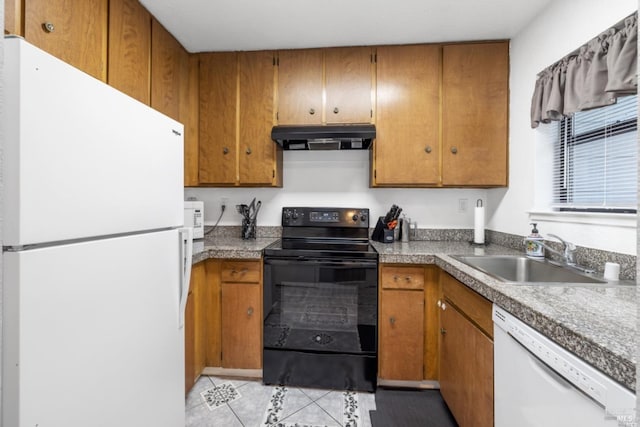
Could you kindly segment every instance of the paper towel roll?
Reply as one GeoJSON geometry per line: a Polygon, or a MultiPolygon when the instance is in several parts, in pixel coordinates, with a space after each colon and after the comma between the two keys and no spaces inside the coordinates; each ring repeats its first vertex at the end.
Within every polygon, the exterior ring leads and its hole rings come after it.
{"type": "Polygon", "coordinates": [[[485,240],[485,217],[484,206],[475,206],[474,223],[474,243],[479,244],[484,244],[485,240]]]}

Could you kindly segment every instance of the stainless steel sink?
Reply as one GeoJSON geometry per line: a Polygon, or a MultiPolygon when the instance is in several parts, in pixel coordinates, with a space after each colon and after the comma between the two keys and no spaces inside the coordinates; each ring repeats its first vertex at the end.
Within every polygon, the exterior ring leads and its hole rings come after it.
{"type": "Polygon", "coordinates": [[[470,256],[454,255],[452,257],[499,280],[507,282],[524,284],[535,283],[558,283],[565,284],[569,283],[580,284],[595,284],[604,285],[609,282],[574,270],[569,267],[557,265],[546,260],[541,260],[529,258],[522,256],[470,256]]]}

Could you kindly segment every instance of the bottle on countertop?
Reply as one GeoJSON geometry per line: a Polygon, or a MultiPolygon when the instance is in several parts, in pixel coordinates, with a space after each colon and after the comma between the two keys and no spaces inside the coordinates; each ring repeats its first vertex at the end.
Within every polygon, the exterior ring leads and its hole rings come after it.
{"type": "Polygon", "coordinates": [[[542,242],[544,239],[539,233],[537,227],[537,223],[530,223],[533,227],[529,236],[524,239],[525,248],[526,256],[534,258],[544,258],[544,247],[538,242],[542,242]]]}

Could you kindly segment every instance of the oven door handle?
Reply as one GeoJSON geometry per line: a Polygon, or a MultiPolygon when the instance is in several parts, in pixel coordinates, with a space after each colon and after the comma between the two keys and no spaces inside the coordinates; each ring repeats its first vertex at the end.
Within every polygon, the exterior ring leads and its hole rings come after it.
{"type": "Polygon", "coordinates": [[[335,261],[324,259],[301,257],[293,257],[291,258],[264,258],[264,263],[272,265],[290,265],[294,264],[326,266],[335,267],[349,267],[372,268],[377,268],[377,260],[345,260],[335,261]]]}

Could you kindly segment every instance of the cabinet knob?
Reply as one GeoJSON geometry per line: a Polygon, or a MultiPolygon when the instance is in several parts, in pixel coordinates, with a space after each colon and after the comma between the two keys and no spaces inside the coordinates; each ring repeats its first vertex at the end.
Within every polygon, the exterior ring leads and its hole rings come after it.
{"type": "Polygon", "coordinates": [[[395,317],[390,317],[389,320],[391,325],[394,325],[396,321],[395,317]]]}
{"type": "Polygon", "coordinates": [[[441,308],[443,311],[446,310],[446,305],[443,301],[441,304],[441,308]]]}
{"type": "Polygon", "coordinates": [[[395,276],[394,274],[393,279],[396,283],[397,282],[399,278],[396,274],[395,276]]]}
{"type": "Polygon", "coordinates": [[[247,310],[247,314],[248,316],[252,316],[252,315],[254,311],[253,307],[249,307],[247,310]]]}
{"type": "Polygon", "coordinates": [[[229,153],[229,151],[228,147],[224,147],[223,150],[223,154],[225,154],[225,155],[229,153]]]}
{"type": "Polygon", "coordinates": [[[55,29],[55,27],[53,23],[49,22],[45,22],[42,24],[42,28],[46,33],[50,33],[54,31],[55,29]]]}
{"type": "Polygon", "coordinates": [[[247,155],[249,155],[253,152],[252,151],[250,147],[247,147],[246,152],[247,155]]]}
{"type": "Polygon", "coordinates": [[[432,150],[431,146],[426,146],[424,150],[427,153],[431,153],[432,151],[432,150]]]}
{"type": "Polygon", "coordinates": [[[457,154],[458,150],[457,147],[453,146],[450,149],[451,153],[453,154],[457,154]]]}
{"type": "Polygon", "coordinates": [[[440,328],[440,333],[443,335],[445,335],[447,331],[446,330],[445,328],[440,328]]]}
{"type": "Polygon", "coordinates": [[[339,109],[340,108],[336,107],[333,109],[333,113],[335,114],[338,114],[339,113],[339,109]]]}
{"type": "Polygon", "coordinates": [[[437,306],[440,308],[442,304],[441,300],[437,300],[437,306]]]}
{"type": "Polygon", "coordinates": [[[315,113],[315,109],[314,108],[310,108],[309,110],[309,114],[312,115],[316,114],[315,113]]]}
{"type": "Polygon", "coordinates": [[[406,276],[405,279],[405,281],[409,283],[409,282],[413,281],[412,280],[411,276],[406,276]]]}

